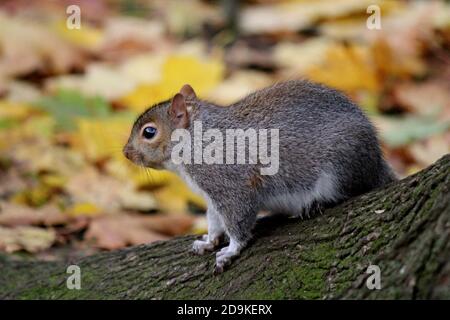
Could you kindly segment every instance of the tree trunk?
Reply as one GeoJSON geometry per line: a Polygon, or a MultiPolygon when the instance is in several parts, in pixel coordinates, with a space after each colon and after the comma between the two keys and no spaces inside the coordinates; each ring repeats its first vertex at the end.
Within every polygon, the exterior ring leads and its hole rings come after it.
{"type": "Polygon", "coordinates": [[[215,255],[195,256],[190,251],[194,236],[182,237],[167,241],[99,254],[70,262],[23,262],[0,256],[0,298],[50,298],[103,299],[107,298],[180,299],[257,299],[362,298],[405,299],[450,298],[450,154],[432,166],[419,173],[381,189],[361,196],[326,211],[321,215],[308,220],[269,218],[260,220],[255,230],[255,239],[223,274],[213,276],[215,255]],[[81,269],[81,290],[69,290],[65,283],[70,274],[65,271],[69,264],[77,264],[81,269]],[[368,277],[373,277],[371,273],[366,273],[369,265],[377,265],[380,269],[381,289],[370,290],[366,284],[368,277]]]}

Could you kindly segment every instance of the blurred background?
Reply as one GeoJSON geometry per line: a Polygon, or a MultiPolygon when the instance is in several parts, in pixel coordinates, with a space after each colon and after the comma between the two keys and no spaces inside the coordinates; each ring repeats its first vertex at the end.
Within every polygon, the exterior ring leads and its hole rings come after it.
{"type": "Polygon", "coordinates": [[[186,83],[190,83],[200,97],[225,105],[233,102],[255,90],[286,79],[307,78],[343,90],[366,111],[378,128],[386,157],[399,175],[406,176],[426,167],[450,150],[450,5],[448,1],[354,0],[249,0],[245,1],[157,0],[151,1],[113,0],[60,1],[54,0],[1,0],[0,5],[0,252],[14,253],[17,257],[47,259],[70,258],[160,240],[188,233],[204,233],[206,229],[204,201],[185,186],[179,178],[167,172],[141,169],[128,162],[122,155],[121,150],[136,116],[151,105],[170,97],[186,83]]]}

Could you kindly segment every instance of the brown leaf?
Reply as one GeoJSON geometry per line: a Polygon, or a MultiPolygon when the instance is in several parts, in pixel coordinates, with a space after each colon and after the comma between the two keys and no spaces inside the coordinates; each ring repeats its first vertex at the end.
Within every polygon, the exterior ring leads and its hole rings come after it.
{"type": "Polygon", "coordinates": [[[397,104],[410,112],[422,115],[436,115],[446,110],[450,110],[450,94],[449,87],[446,83],[435,81],[429,81],[421,84],[409,83],[398,85],[394,90],[394,97],[397,104]]]}
{"type": "Polygon", "coordinates": [[[450,133],[448,132],[441,135],[436,135],[429,138],[423,141],[416,142],[410,146],[410,151],[412,155],[415,159],[417,163],[421,165],[421,167],[425,167],[430,165],[436,161],[444,155],[450,152],[450,133]]]}
{"type": "Polygon", "coordinates": [[[152,230],[166,235],[173,236],[183,234],[189,231],[192,227],[195,219],[192,215],[178,214],[172,215],[155,215],[151,216],[143,217],[142,222],[146,227],[152,230]]]}
{"type": "Polygon", "coordinates": [[[138,53],[146,52],[155,47],[155,44],[160,49],[169,45],[167,40],[163,38],[164,27],[158,20],[146,20],[129,17],[118,17],[108,19],[104,32],[105,33],[102,47],[98,52],[104,59],[109,60],[119,61],[138,53]]]}
{"type": "Polygon", "coordinates": [[[25,75],[35,72],[41,72],[47,74],[67,72],[75,68],[80,69],[84,64],[84,55],[82,51],[75,47],[63,41],[54,34],[48,29],[42,25],[24,18],[12,18],[0,13],[0,47],[2,47],[2,58],[0,61],[0,75],[12,76],[25,75]]]}
{"type": "Polygon", "coordinates": [[[146,210],[153,209],[156,204],[150,193],[137,192],[134,188],[132,182],[124,182],[107,175],[103,174],[92,168],[88,168],[71,177],[66,187],[67,191],[71,194],[75,203],[90,203],[95,205],[106,212],[113,212],[125,207],[132,209],[146,210]]]}
{"type": "Polygon", "coordinates": [[[135,245],[154,242],[156,241],[169,239],[168,237],[152,230],[152,229],[148,227],[148,217],[144,217],[133,215],[115,215],[113,216],[106,216],[93,220],[90,225],[86,234],[86,240],[94,240],[94,245],[97,247],[111,250],[125,247],[129,245],[135,245]]]}
{"type": "Polygon", "coordinates": [[[67,223],[71,218],[69,216],[65,215],[54,205],[49,205],[36,209],[11,203],[2,202],[0,205],[0,225],[8,226],[29,225],[45,225],[47,226],[63,224],[67,223]]]}

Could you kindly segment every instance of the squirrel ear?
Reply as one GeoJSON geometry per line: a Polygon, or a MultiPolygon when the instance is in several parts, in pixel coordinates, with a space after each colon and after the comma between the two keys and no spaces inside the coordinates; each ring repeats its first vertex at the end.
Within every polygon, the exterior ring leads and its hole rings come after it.
{"type": "Polygon", "coordinates": [[[185,97],[181,94],[177,93],[173,98],[170,106],[168,111],[170,119],[177,129],[178,128],[187,128],[189,123],[189,116],[186,105],[185,101],[185,97]]]}
{"type": "Polygon", "coordinates": [[[196,94],[194,90],[189,84],[185,84],[180,90],[180,93],[186,98],[196,98],[196,94]]]}

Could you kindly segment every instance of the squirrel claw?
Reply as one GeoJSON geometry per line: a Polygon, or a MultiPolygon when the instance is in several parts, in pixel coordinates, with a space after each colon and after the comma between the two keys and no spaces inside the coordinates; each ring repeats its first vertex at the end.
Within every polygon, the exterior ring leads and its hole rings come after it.
{"type": "Polygon", "coordinates": [[[220,266],[216,264],[214,269],[214,273],[212,274],[216,275],[220,275],[219,274],[223,273],[224,269],[224,267],[222,266],[220,266]]]}
{"type": "Polygon", "coordinates": [[[221,273],[225,270],[225,267],[229,265],[231,262],[231,257],[222,256],[217,258],[216,257],[216,262],[214,271],[214,275],[217,275],[221,273]]]}

